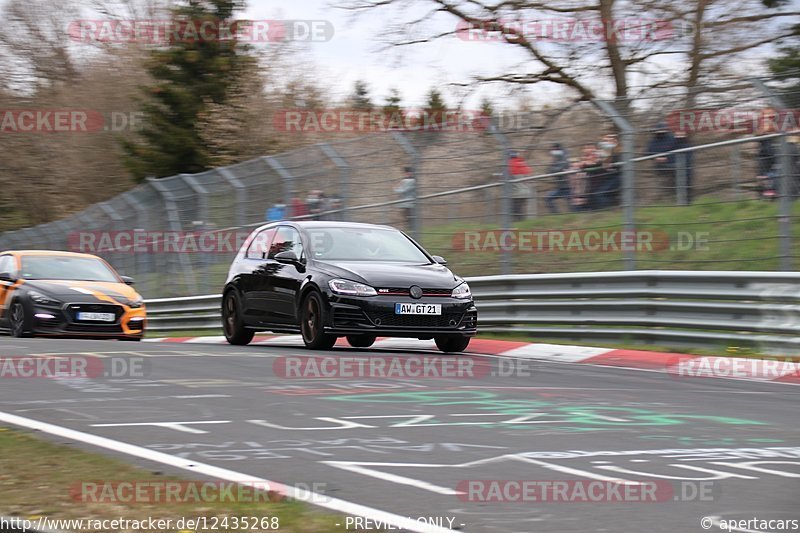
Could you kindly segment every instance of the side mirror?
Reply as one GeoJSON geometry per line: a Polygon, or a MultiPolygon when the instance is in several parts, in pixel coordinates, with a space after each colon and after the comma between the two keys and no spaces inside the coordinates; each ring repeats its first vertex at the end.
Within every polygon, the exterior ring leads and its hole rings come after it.
{"type": "Polygon", "coordinates": [[[277,262],[287,264],[295,264],[300,263],[296,255],[293,251],[284,251],[275,255],[274,258],[277,262]]]}
{"type": "Polygon", "coordinates": [[[122,280],[126,285],[130,285],[131,286],[135,284],[135,280],[132,278],[128,276],[120,276],[122,280]]]}
{"type": "Polygon", "coordinates": [[[16,279],[11,273],[7,272],[3,272],[1,273],[0,274],[0,281],[12,282],[12,283],[16,281],[16,279]]]}
{"type": "Polygon", "coordinates": [[[447,264],[446,258],[445,260],[443,257],[436,255],[432,256],[433,260],[438,264],[445,265],[447,264]]]}

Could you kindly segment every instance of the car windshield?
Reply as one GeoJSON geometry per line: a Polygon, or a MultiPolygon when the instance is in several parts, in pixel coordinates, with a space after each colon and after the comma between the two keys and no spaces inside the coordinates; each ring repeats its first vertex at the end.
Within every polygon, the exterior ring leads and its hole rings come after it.
{"type": "Polygon", "coordinates": [[[348,227],[308,228],[310,250],[313,258],[325,261],[364,261],[387,262],[431,263],[430,259],[408,238],[401,232],[393,229],[348,227]]]}
{"type": "Polygon", "coordinates": [[[41,255],[43,256],[22,256],[22,262],[21,277],[25,279],[42,279],[107,282],[120,282],[115,274],[105,263],[98,259],[89,257],[51,256],[41,255]]]}

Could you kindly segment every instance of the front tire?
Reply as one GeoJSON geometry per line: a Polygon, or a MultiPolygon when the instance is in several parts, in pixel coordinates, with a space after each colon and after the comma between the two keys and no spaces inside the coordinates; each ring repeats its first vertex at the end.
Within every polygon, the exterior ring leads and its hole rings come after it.
{"type": "Polygon", "coordinates": [[[9,325],[11,333],[14,337],[19,338],[30,337],[30,322],[28,319],[24,306],[21,301],[17,300],[12,303],[9,312],[9,325]]]}
{"type": "Polygon", "coordinates": [[[443,352],[450,353],[462,352],[466,349],[470,342],[470,337],[462,336],[437,336],[435,339],[436,346],[443,352]]]}
{"type": "Polygon", "coordinates": [[[225,294],[222,306],[222,318],[224,334],[228,343],[234,345],[247,345],[252,341],[255,332],[246,328],[245,327],[240,314],[238,298],[233,290],[225,294]]]}
{"type": "Polygon", "coordinates": [[[301,330],[304,343],[307,348],[315,350],[328,350],[332,348],[337,340],[336,336],[324,333],[324,314],[322,300],[318,292],[314,291],[309,293],[303,301],[300,314],[301,318],[301,330]]]}
{"type": "Polygon", "coordinates": [[[357,348],[367,348],[373,345],[376,340],[376,337],[371,335],[348,335],[346,338],[348,342],[352,347],[357,348]]]}

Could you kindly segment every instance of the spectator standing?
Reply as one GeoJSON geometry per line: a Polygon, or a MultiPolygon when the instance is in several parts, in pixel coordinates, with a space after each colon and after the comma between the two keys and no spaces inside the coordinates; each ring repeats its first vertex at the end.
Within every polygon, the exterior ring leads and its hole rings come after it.
{"type": "MultiPolygon", "coordinates": [[[[679,173],[681,169],[680,159],[683,158],[683,163],[686,179],[686,197],[687,203],[691,203],[692,199],[693,185],[694,153],[692,150],[681,154],[675,154],[676,158],[676,186],[680,186],[679,177],[679,173]]],[[[673,150],[687,148],[691,146],[687,133],[679,130],[675,132],[674,136],[675,140],[673,150]]]]}
{"type": "MultiPolygon", "coordinates": [[[[548,209],[550,213],[559,213],[556,201],[561,198],[565,199],[569,207],[569,200],[571,193],[569,182],[569,175],[555,176],[555,182],[556,186],[555,190],[549,193],[545,201],[548,209]]],[[[560,143],[553,143],[550,150],[551,162],[548,168],[548,174],[553,174],[567,171],[570,166],[567,152],[560,143]]]]}
{"type": "Polygon", "coordinates": [[[286,217],[286,205],[279,201],[267,210],[266,215],[266,221],[271,222],[284,220],[286,217]]]}
{"type": "MultiPolygon", "coordinates": [[[[523,220],[526,215],[526,211],[527,201],[530,196],[530,189],[527,183],[522,182],[512,183],[512,206],[513,220],[523,220]]],[[[516,150],[509,153],[509,172],[511,180],[525,176],[530,176],[533,172],[526,162],[516,150]]]]}
{"type": "MultiPolygon", "coordinates": [[[[777,177],[779,173],[779,159],[774,138],[768,138],[759,140],[759,148],[757,156],[758,160],[758,172],[757,181],[759,185],[759,197],[766,199],[775,199],[777,196],[777,177]]],[[[775,133],[775,125],[774,121],[775,117],[774,111],[770,110],[766,110],[763,115],[761,125],[756,135],[767,135],[775,133]]]]}
{"type": "Polygon", "coordinates": [[[595,144],[588,144],[583,147],[582,153],[581,168],[584,175],[585,183],[585,195],[586,201],[584,207],[587,210],[598,209],[599,201],[598,195],[605,176],[605,171],[602,166],[600,156],[600,151],[595,144]]]}
{"type": "MultiPolygon", "coordinates": [[[[654,159],[654,169],[659,190],[658,196],[665,198],[671,198],[673,189],[675,186],[675,158],[674,154],[667,154],[654,159]]],[[[675,149],[675,138],[664,121],[657,123],[654,130],[654,134],[649,143],[647,149],[647,155],[653,155],[671,151],[675,149]]]]}
{"type": "Polygon", "coordinates": [[[416,189],[417,185],[412,166],[406,166],[404,169],[404,177],[400,183],[394,190],[404,201],[397,205],[400,209],[407,229],[411,229],[413,221],[416,198],[416,189]]]}
{"type": "Polygon", "coordinates": [[[292,218],[304,216],[308,214],[308,210],[306,204],[299,198],[299,194],[296,190],[293,194],[293,197],[290,202],[291,208],[290,213],[292,218]]]}
{"type": "Polygon", "coordinates": [[[621,183],[620,171],[618,166],[619,158],[617,151],[618,145],[617,135],[613,134],[606,134],[597,146],[599,146],[598,153],[601,169],[598,173],[598,179],[597,188],[594,194],[594,207],[598,209],[603,209],[619,204],[619,194],[621,183]]]}

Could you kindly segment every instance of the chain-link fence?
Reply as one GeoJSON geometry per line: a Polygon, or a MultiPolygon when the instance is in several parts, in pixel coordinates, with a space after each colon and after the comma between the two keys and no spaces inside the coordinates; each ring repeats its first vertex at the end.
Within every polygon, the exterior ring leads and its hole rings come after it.
{"type": "Polygon", "coordinates": [[[727,86],[623,101],[596,101],[527,113],[503,114],[474,127],[437,131],[390,131],[323,143],[198,174],[150,180],[132,190],[63,220],[0,234],[0,249],[59,249],[98,253],[124,274],[134,277],[143,296],[151,298],[211,293],[220,290],[238,245],[251,229],[267,221],[271,207],[284,218],[310,218],[392,224],[407,230],[432,253],[445,256],[460,275],[652,269],[732,270],[791,270],[798,249],[793,236],[798,177],[796,110],[786,110],[779,96],[783,86],[751,79],[727,86]],[[403,198],[398,188],[408,169],[416,185],[403,198]]]}

